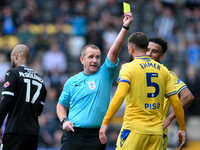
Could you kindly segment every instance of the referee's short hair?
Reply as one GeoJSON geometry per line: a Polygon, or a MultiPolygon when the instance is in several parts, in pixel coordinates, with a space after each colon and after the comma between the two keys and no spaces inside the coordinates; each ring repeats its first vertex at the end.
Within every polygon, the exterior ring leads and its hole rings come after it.
{"type": "Polygon", "coordinates": [[[99,47],[95,45],[91,44],[89,44],[85,46],[82,48],[81,56],[84,56],[85,54],[86,49],[90,47],[93,49],[99,50],[100,51],[99,47]]]}

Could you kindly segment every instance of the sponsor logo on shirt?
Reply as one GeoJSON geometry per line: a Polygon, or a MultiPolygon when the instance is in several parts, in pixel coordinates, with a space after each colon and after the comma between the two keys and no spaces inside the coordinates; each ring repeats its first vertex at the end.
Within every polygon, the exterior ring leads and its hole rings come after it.
{"type": "Polygon", "coordinates": [[[93,90],[97,87],[96,86],[94,81],[90,81],[92,82],[88,82],[88,85],[91,90],[93,90]]]}
{"type": "Polygon", "coordinates": [[[6,88],[11,84],[7,81],[5,84],[4,84],[5,89],[6,88]]]}
{"type": "Polygon", "coordinates": [[[179,84],[182,82],[180,81],[182,80],[178,79],[175,81],[179,84]]]}
{"type": "Polygon", "coordinates": [[[9,76],[10,74],[10,72],[7,72],[6,75],[9,76]]]}

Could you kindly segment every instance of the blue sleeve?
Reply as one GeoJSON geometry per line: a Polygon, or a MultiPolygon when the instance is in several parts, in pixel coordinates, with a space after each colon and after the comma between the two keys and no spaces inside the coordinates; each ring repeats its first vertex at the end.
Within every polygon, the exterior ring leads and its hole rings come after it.
{"type": "Polygon", "coordinates": [[[59,98],[59,103],[64,106],[66,107],[69,106],[70,98],[70,80],[68,80],[65,84],[63,88],[63,90],[59,98]]]}
{"type": "Polygon", "coordinates": [[[119,58],[117,59],[117,63],[115,64],[109,61],[110,60],[106,57],[105,63],[101,66],[103,74],[102,74],[105,78],[112,79],[114,78],[114,75],[116,70],[119,63],[119,58]]]}
{"type": "Polygon", "coordinates": [[[117,65],[118,67],[119,62],[119,58],[117,58],[117,63],[115,64],[109,61],[110,60],[106,57],[105,63],[103,64],[107,67],[106,68],[112,69],[116,69],[117,65]]]}

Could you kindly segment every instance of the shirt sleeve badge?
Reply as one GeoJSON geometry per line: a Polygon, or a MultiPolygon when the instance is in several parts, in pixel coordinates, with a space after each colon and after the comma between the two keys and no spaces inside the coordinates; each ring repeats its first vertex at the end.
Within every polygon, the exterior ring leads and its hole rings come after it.
{"type": "Polygon", "coordinates": [[[7,81],[8,82],[4,83],[4,88],[6,88],[10,86],[8,85],[12,84],[7,81]]]}

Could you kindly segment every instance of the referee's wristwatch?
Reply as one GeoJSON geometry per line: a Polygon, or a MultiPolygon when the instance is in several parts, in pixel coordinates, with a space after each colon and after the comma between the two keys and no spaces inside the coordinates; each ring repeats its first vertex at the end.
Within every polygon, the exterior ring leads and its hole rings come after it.
{"type": "Polygon", "coordinates": [[[69,120],[66,118],[62,118],[60,121],[61,125],[65,124],[63,123],[69,120]]]}

